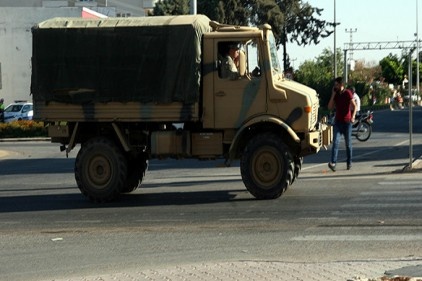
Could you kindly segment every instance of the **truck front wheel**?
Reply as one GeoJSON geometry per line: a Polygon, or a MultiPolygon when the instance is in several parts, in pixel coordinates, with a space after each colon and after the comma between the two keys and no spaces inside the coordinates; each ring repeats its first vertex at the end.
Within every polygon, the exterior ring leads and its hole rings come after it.
{"type": "Polygon", "coordinates": [[[241,158],[240,166],[242,179],[246,187],[251,194],[258,199],[274,199],[280,197],[282,193],[286,190],[293,178],[293,158],[288,148],[279,137],[271,133],[267,133],[256,136],[252,139],[247,146],[241,158]]]}
{"type": "Polygon", "coordinates": [[[126,159],[118,147],[110,140],[106,138],[100,137],[89,140],[83,144],[76,158],[75,165],[75,178],[78,186],[82,193],[92,201],[97,202],[106,202],[116,200],[120,194],[125,185],[127,176],[127,164],[126,159]]]}
{"type": "Polygon", "coordinates": [[[302,167],[303,161],[303,157],[299,157],[298,156],[294,157],[294,170],[292,182],[291,184],[298,178],[302,167]]]}

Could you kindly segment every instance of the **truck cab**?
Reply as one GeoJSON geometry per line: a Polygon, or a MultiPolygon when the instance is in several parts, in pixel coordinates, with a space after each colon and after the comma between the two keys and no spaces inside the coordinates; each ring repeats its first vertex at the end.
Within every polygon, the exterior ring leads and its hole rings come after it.
{"type": "Polygon", "coordinates": [[[204,72],[203,77],[203,128],[220,129],[224,131],[224,138],[226,142],[231,144],[230,155],[234,158],[239,157],[244,148],[245,142],[240,140],[250,137],[263,127],[267,130],[275,130],[292,149],[294,154],[300,157],[308,154],[315,153],[322,147],[321,140],[327,145],[330,141],[323,137],[317,127],[322,125],[317,122],[319,102],[317,93],[313,89],[285,78],[281,69],[274,37],[270,26],[266,24],[261,29],[254,27],[238,27],[210,22],[214,32],[204,34],[203,47],[204,72]],[[223,47],[233,43],[239,44],[239,77],[235,79],[222,77],[221,72],[221,59],[226,55],[223,47]],[[267,126],[262,126],[265,122],[267,126]]]}

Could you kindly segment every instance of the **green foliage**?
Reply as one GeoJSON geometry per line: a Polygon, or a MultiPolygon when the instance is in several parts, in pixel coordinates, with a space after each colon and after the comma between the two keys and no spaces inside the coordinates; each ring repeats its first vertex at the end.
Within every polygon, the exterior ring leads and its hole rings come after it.
{"type": "Polygon", "coordinates": [[[219,0],[208,0],[206,1],[197,1],[197,9],[198,13],[206,15],[212,20],[217,21],[219,21],[219,13],[218,6],[219,0]]]}
{"type": "MultiPolygon", "coordinates": [[[[318,92],[320,98],[320,102],[321,106],[326,107],[327,104],[331,95],[331,91],[333,84],[333,66],[332,62],[334,56],[332,51],[327,48],[323,50],[322,54],[312,61],[309,60],[300,65],[299,69],[295,73],[295,80],[310,87],[314,89],[318,92]]],[[[339,48],[337,51],[337,66],[341,74],[342,71],[342,56],[341,51],[339,48]]]]}
{"type": "Polygon", "coordinates": [[[278,46],[283,46],[283,52],[284,70],[290,67],[287,55],[287,42],[295,42],[299,45],[308,45],[312,43],[318,44],[320,39],[327,37],[332,34],[333,30],[334,24],[318,18],[323,10],[312,6],[306,2],[299,0],[258,0],[254,9],[255,13],[250,21],[258,25],[265,23],[269,23],[273,27],[273,31],[276,38],[276,42],[278,46]]]}
{"type": "Polygon", "coordinates": [[[389,104],[389,100],[392,95],[392,93],[390,89],[387,87],[389,86],[384,84],[383,87],[379,87],[378,91],[377,92],[377,103],[380,104],[389,104]]]}
{"type": "Polygon", "coordinates": [[[189,14],[190,8],[189,6],[190,0],[161,0],[157,2],[156,2],[155,6],[153,10],[153,15],[157,16],[168,15],[178,15],[189,14]]]}
{"type": "MultiPolygon", "coordinates": [[[[349,77],[349,83],[353,84],[360,83],[368,84],[367,89],[368,91],[369,87],[369,84],[373,82],[374,80],[378,80],[382,77],[381,72],[381,68],[379,65],[375,66],[365,66],[365,65],[364,61],[356,61],[355,68],[355,70],[348,73],[349,77]]],[[[359,93],[362,93],[365,92],[360,89],[359,88],[359,93]]]]}
{"type": "Polygon", "coordinates": [[[382,71],[382,75],[385,79],[387,81],[390,83],[395,84],[400,84],[403,79],[404,72],[403,65],[400,61],[397,55],[392,55],[391,52],[388,56],[383,58],[380,62],[381,69],[382,71]]]}
{"type": "Polygon", "coordinates": [[[228,0],[224,1],[218,1],[218,20],[220,23],[238,25],[249,25],[250,20],[251,16],[251,10],[252,12],[251,6],[253,1],[245,0],[228,0]]]}
{"type": "Polygon", "coordinates": [[[356,82],[351,84],[351,86],[355,87],[355,90],[359,97],[361,102],[361,107],[370,104],[369,102],[370,100],[368,97],[367,93],[369,92],[369,85],[363,81],[358,81],[356,82]]]}
{"type": "MultiPolygon", "coordinates": [[[[409,75],[409,58],[407,53],[403,53],[400,59],[397,55],[388,54],[388,56],[383,58],[380,62],[380,64],[382,71],[382,76],[388,83],[397,85],[401,85],[405,75],[409,75]]],[[[416,79],[417,75],[417,59],[411,59],[412,69],[412,86],[416,87],[417,83],[416,79]]],[[[422,62],[419,65],[419,74],[422,69],[422,62]]],[[[420,75],[420,79],[422,78],[420,75]]]]}
{"type": "MultiPolygon", "coordinates": [[[[248,25],[251,17],[252,3],[255,1],[247,0],[228,0],[224,1],[212,0],[199,0],[197,3],[197,7],[198,13],[207,15],[210,19],[215,20],[221,23],[239,25],[248,25]]],[[[164,15],[185,15],[190,13],[190,0],[159,0],[155,5],[151,15],[157,16],[164,15]]]]}
{"type": "Polygon", "coordinates": [[[314,89],[319,93],[321,106],[322,105],[328,104],[329,95],[330,91],[330,83],[332,80],[331,69],[330,71],[324,70],[319,68],[318,63],[314,61],[305,61],[299,68],[299,69],[295,74],[295,80],[310,87],[314,89]]]}
{"type": "Polygon", "coordinates": [[[36,137],[47,137],[47,131],[42,122],[36,122],[31,120],[29,121],[16,121],[8,123],[0,123],[0,138],[15,138],[36,137]]]}

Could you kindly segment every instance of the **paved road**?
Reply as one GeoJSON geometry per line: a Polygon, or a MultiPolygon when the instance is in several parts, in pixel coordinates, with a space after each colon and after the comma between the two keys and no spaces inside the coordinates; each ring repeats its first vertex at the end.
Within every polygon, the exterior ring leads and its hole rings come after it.
{"type": "MultiPolygon", "coordinates": [[[[376,277],[407,266],[406,274],[422,265],[422,189],[419,170],[408,173],[400,172],[408,163],[408,136],[398,124],[404,113],[384,112],[376,114],[380,120],[394,119],[389,132],[377,131],[367,143],[355,142],[355,162],[352,170],[340,169],[334,174],[325,166],[330,152],[324,151],[306,159],[300,177],[281,199],[269,201],[256,201],[245,190],[240,178],[238,165],[228,168],[221,167],[222,160],[206,162],[189,160],[183,161],[152,161],[142,189],[124,196],[119,202],[100,205],[90,203],[78,192],[73,176],[73,152],[68,159],[64,158],[56,146],[45,142],[14,143],[0,143],[0,151],[9,151],[0,161],[0,272],[3,280],[134,280],[296,280],[346,280],[356,276],[376,277]]],[[[414,155],[422,155],[422,139],[419,133],[414,136],[414,155]]],[[[386,127],[379,122],[379,128],[386,127]]]]}

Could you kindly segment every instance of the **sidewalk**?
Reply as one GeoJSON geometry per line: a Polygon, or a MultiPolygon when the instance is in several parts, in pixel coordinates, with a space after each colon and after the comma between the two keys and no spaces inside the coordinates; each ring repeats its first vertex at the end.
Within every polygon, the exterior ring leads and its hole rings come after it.
{"type": "Polygon", "coordinates": [[[390,260],[345,261],[341,262],[317,263],[298,263],[271,261],[240,261],[217,263],[205,263],[177,266],[157,269],[124,271],[119,273],[83,277],[77,278],[55,279],[55,281],[89,281],[98,280],[105,281],[118,280],[122,281],[137,280],[172,280],[176,281],[181,280],[191,281],[204,280],[240,280],[244,281],[249,280],[271,280],[290,281],[294,280],[315,281],[356,281],[360,280],[373,281],[384,281],[388,280],[401,281],[413,281],[422,280],[422,277],[416,278],[422,275],[422,258],[412,258],[414,259],[390,260]],[[397,276],[408,277],[399,279],[397,276]]]}

